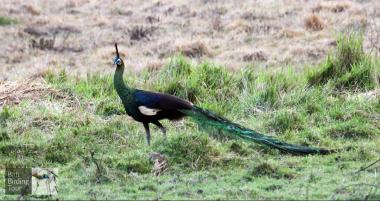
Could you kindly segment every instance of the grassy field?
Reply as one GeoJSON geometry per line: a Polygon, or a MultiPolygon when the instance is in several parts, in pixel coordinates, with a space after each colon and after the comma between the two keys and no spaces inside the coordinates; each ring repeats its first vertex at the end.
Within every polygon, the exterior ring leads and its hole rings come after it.
{"type": "MultiPolygon", "coordinates": [[[[358,172],[362,168],[377,160],[380,155],[380,117],[379,58],[367,54],[363,51],[361,35],[354,34],[339,36],[337,47],[320,65],[307,67],[296,73],[290,65],[286,70],[267,71],[245,68],[232,72],[212,63],[196,64],[182,56],[175,56],[160,70],[148,68],[138,73],[127,71],[124,76],[128,84],[133,87],[170,93],[189,100],[200,106],[211,110],[240,124],[293,143],[339,150],[334,154],[323,156],[294,156],[241,140],[223,136],[219,131],[204,131],[189,119],[177,122],[163,122],[168,129],[168,137],[164,138],[159,129],[153,128],[152,146],[146,146],[145,132],[141,124],[124,115],[124,110],[112,84],[112,75],[91,74],[84,78],[70,75],[55,65],[32,81],[20,82],[4,86],[1,92],[0,129],[0,178],[4,177],[5,164],[17,164],[35,167],[55,167],[59,169],[59,199],[257,199],[380,199],[379,164],[358,172]],[[155,166],[149,157],[154,151],[163,154],[168,168],[155,177],[155,166]]],[[[18,196],[4,195],[5,180],[0,180],[0,199],[14,199],[18,196]]]]}

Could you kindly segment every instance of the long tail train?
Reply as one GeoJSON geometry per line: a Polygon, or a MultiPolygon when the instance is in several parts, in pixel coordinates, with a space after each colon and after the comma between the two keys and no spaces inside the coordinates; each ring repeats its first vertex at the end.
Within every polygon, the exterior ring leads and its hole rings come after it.
{"type": "Polygon", "coordinates": [[[192,110],[181,110],[186,114],[194,119],[195,121],[222,129],[230,133],[233,133],[242,138],[261,144],[278,149],[282,151],[297,155],[318,154],[324,155],[329,154],[336,151],[320,148],[309,147],[287,143],[279,140],[274,137],[264,135],[255,131],[232,122],[209,111],[203,109],[194,105],[192,110]]]}

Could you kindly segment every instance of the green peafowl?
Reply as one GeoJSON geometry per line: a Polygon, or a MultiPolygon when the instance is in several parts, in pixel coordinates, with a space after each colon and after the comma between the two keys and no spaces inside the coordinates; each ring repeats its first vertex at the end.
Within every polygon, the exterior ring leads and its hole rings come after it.
{"type": "Polygon", "coordinates": [[[123,104],[127,114],[137,121],[142,123],[146,132],[147,143],[150,145],[150,138],[151,140],[149,124],[151,123],[160,128],[164,135],[166,134],[166,130],[159,121],[163,119],[176,120],[180,119],[186,116],[192,117],[197,122],[220,129],[239,137],[261,144],[278,149],[284,152],[300,155],[311,154],[328,154],[334,151],[320,148],[308,147],[286,143],[279,140],[273,137],[261,134],[255,131],[234,123],[207,110],[201,108],[188,101],[171,95],[141,90],[128,87],[124,82],[123,77],[124,67],[124,63],[119,54],[117,45],[115,42],[116,54],[114,61],[116,68],[114,76],[114,86],[123,104]]]}

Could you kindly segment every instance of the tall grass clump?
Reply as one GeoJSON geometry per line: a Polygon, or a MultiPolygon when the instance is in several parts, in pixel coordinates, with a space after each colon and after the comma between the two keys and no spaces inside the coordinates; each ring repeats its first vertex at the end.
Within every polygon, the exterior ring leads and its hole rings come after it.
{"type": "Polygon", "coordinates": [[[150,85],[149,90],[155,90],[177,96],[188,100],[196,104],[214,109],[218,112],[226,112],[222,109],[227,107],[227,104],[221,104],[221,100],[227,100],[232,101],[237,99],[239,93],[237,81],[237,77],[230,73],[224,68],[220,66],[206,62],[198,65],[193,65],[181,55],[173,59],[169,64],[162,69],[154,76],[150,73],[147,81],[150,85]],[[218,104],[218,108],[214,106],[218,104]]]}
{"type": "Polygon", "coordinates": [[[257,105],[263,107],[275,107],[279,106],[282,102],[284,95],[293,90],[301,83],[297,83],[298,79],[294,76],[293,72],[289,71],[290,72],[283,72],[275,74],[263,74],[260,78],[256,80],[256,88],[257,90],[253,93],[257,94],[257,105]]]}
{"type": "MultiPolygon", "coordinates": [[[[148,79],[156,90],[178,96],[182,98],[185,98],[191,101],[195,101],[198,93],[197,89],[191,88],[189,81],[191,76],[192,68],[191,64],[182,56],[178,56],[170,61],[170,63],[158,72],[156,76],[152,79],[149,75],[148,79]]],[[[147,73],[150,75],[153,73],[147,73]]]]}
{"type": "Polygon", "coordinates": [[[337,43],[337,49],[335,53],[328,56],[327,60],[322,66],[322,68],[309,73],[308,78],[308,83],[311,85],[321,85],[330,84],[335,90],[342,91],[366,91],[374,88],[376,84],[374,73],[375,73],[375,63],[371,57],[364,52],[363,47],[363,36],[353,33],[352,34],[339,36],[337,43]]]}

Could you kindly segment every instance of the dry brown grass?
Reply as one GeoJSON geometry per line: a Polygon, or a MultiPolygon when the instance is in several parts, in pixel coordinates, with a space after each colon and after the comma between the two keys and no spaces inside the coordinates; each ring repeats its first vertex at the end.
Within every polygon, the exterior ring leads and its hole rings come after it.
{"type": "Polygon", "coordinates": [[[135,41],[144,40],[150,40],[154,32],[157,28],[153,26],[145,27],[147,26],[135,26],[128,30],[128,31],[130,38],[130,40],[137,40],[135,41]]]}
{"type": "MultiPolygon", "coordinates": [[[[0,15],[15,19],[18,23],[0,28],[0,53],[0,80],[23,79],[41,70],[56,66],[64,67],[69,73],[84,74],[98,72],[111,74],[110,62],[114,56],[113,43],[118,42],[122,47],[120,51],[127,53],[128,61],[127,65],[137,71],[143,68],[151,66],[150,63],[163,63],[179,52],[197,60],[201,57],[207,57],[210,61],[235,69],[247,65],[250,59],[241,59],[244,55],[252,53],[252,48],[265,50],[269,59],[262,62],[274,68],[289,64],[299,68],[305,64],[320,62],[323,56],[309,57],[307,51],[295,57],[291,53],[298,47],[307,46],[320,48],[327,52],[331,45],[321,44],[320,40],[333,40],[339,31],[352,27],[356,29],[369,27],[380,20],[378,0],[355,1],[349,0],[287,1],[283,0],[275,1],[257,0],[252,7],[252,1],[236,1],[228,0],[223,2],[198,0],[189,2],[185,0],[145,1],[132,0],[128,1],[117,0],[112,2],[81,0],[42,1],[3,0],[0,9],[0,15]],[[54,35],[56,39],[53,48],[45,48],[45,42],[41,47],[39,38],[51,39],[54,35]],[[310,16],[312,11],[317,17],[307,18],[307,29],[313,32],[305,32],[305,16],[310,16]],[[360,17],[372,15],[367,24],[360,17]],[[108,53],[97,55],[106,49],[108,53]],[[37,42],[33,46],[32,39],[37,42]],[[288,48],[278,48],[284,46],[288,48]]],[[[365,36],[369,37],[370,33],[365,31],[365,36]]]]}
{"type": "Polygon", "coordinates": [[[351,99],[355,99],[357,98],[365,100],[374,100],[378,98],[380,98],[380,89],[374,89],[369,91],[356,94],[352,94],[347,98],[351,99]]]}
{"type": "Polygon", "coordinates": [[[268,59],[268,55],[264,51],[258,50],[260,51],[256,51],[252,53],[249,53],[243,56],[243,61],[247,62],[256,61],[267,61],[268,59]]]}
{"type": "Polygon", "coordinates": [[[325,25],[321,18],[314,14],[312,14],[308,16],[305,20],[305,25],[307,29],[315,31],[319,31],[324,30],[322,29],[326,26],[325,25]]]}
{"type": "Polygon", "coordinates": [[[301,37],[305,35],[306,34],[302,31],[286,28],[285,27],[282,31],[282,32],[280,36],[286,37],[289,38],[301,37]]]}
{"type": "Polygon", "coordinates": [[[147,67],[148,71],[156,71],[162,68],[165,64],[165,62],[159,60],[155,60],[153,61],[149,61],[149,63],[147,63],[146,69],[147,67]]]}
{"type": "Polygon", "coordinates": [[[33,15],[40,15],[41,12],[40,9],[32,5],[24,5],[23,8],[29,13],[33,15]]]}
{"type": "Polygon", "coordinates": [[[350,8],[351,6],[351,4],[349,2],[345,1],[332,1],[328,2],[322,2],[318,4],[318,5],[313,8],[312,9],[313,12],[319,12],[323,10],[326,10],[334,13],[338,13],[343,12],[350,8]]]}
{"type": "Polygon", "coordinates": [[[10,105],[19,104],[22,100],[27,99],[36,100],[40,99],[40,97],[48,95],[60,96],[58,90],[52,88],[47,86],[40,82],[36,82],[31,80],[26,80],[28,81],[20,82],[6,82],[0,83],[0,107],[4,105],[10,105]]]}
{"type": "Polygon", "coordinates": [[[250,25],[250,23],[246,20],[238,19],[233,21],[227,26],[227,30],[228,30],[235,33],[252,33],[253,29],[250,25]]]}
{"type": "Polygon", "coordinates": [[[212,55],[209,49],[204,42],[198,41],[190,43],[189,43],[177,46],[176,48],[176,52],[178,52],[188,57],[199,57],[197,58],[204,56],[212,56],[212,55]]]}
{"type": "Polygon", "coordinates": [[[31,39],[31,44],[30,44],[32,48],[35,48],[43,50],[47,49],[50,50],[54,49],[54,45],[55,41],[54,38],[50,39],[40,38],[38,41],[34,39],[31,39]]]}
{"type": "Polygon", "coordinates": [[[220,32],[221,31],[223,31],[224,27],[222,23],[222,21],[220,17],[217,17],[213,19],[211,25],[213,29],[220,32]]]}
{"type": "MultiPolygon", "coordinates": [[[[52,99],[59,100],[59,102],[54,102],[55,107],[60,104],[64,105],[66,111],[77,111],[81,104],[79,100],[74,94],[53,88],[47,85],[43,79],[37,78],[32,78],[26,80],[22,82],[11,82],[7,81],[3,82],[0,82],[0,109],[5,106],[14,105],[18,105],[24,100],[32,101],[34,103],[48,105],[52,104],[51,100],[45,98],[49,97],[52,99]]],[[[47,72],[41,72],[41,77],[47,72]]]]}

